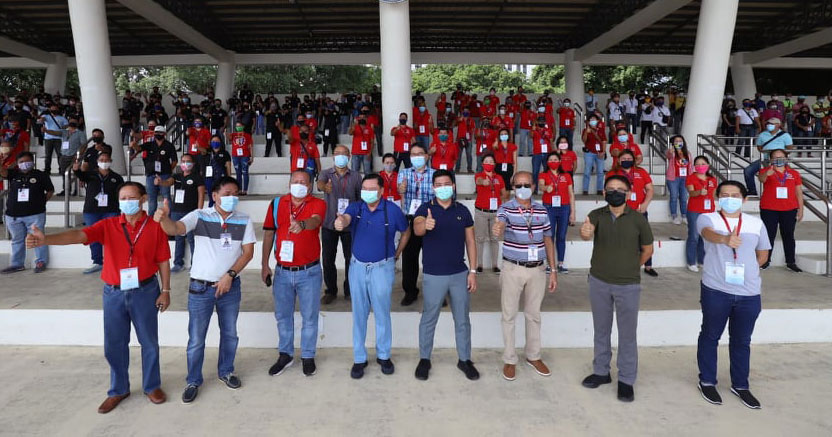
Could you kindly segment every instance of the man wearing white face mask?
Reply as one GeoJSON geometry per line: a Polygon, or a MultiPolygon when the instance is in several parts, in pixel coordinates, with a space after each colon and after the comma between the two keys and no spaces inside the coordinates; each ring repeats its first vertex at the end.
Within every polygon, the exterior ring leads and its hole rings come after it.
{"type": "Polygon", "coordinates": [[[234,362],[238,341],[236,324],[241,300],[241,283],[239,274],[252,259],[256,239],[251,219],[246,213],[236,210],[240,188],[237,181],[230,177],[222,177],[213,185],[212,192],[215,206],[192,211],[176,222],[170,218],[168,201],[164,200],[162,206],[155,211],[154,219],[169,236],[182,236],[193,231],[195,240],[194,258],[201,261],[191,265],[188,302],[189,322],[189,339],[186,353],[188,372],[182,399],[184,403],[191,403],[197,396],[199,387],[203,382],[202,368],[207,331],[215,306],[217,312],[220,331],[218,377],[230,389],[241,388],[241,381],[234,373],[234,362]]]}
{"type": "MultiPolygon", "coordinates": [[[[79,180],[86,184],[86,193],[83,212],[84,224],[89,227],[104,219],[119,215],[118,194],[119,187],[124,183],[122,176],[110,169],[112,162],[110,154],[102,151],[98,157],[97,168],[91,171],[83,171],[80,162],[76,161],[72,166],[79,180]]],[[[95,273],[102,269],[103,259],[102,245],[98,243],[91,243],[90,248],[93,265],[82,273],[87,274],[95,273]]]]}
{"type": "MultiPolygon", "coordinates": [[[[399,172],[397,180],[399,193],[401,193],[403,199],[402,208],[411,224],[419,206],[434,199],[434,193],[432,180],[435,170],[427,166],[427,158],[426,149],[420,145],[414,145],[411,149],[411,159],[412,167],[403,169],[399,172]]],[[[402,284],[405,294],[401,304],[407,307],[415,302],[419,293],[417,286],[417,281],[419,273],[419,256],[422,246],[422,238],[414,235],[407,244],[402,258],[402,284]]]]}

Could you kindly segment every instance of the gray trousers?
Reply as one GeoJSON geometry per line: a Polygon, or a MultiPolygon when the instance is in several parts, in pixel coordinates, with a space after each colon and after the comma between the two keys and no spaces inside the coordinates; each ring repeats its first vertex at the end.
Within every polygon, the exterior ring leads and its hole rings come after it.
{"type": "Polygon", "coordinates": [[[611,344],[611,336],[613,317],[614,312],[616,317],[618,332],[618,354],[617,358],[618,380],[626,384],[633,385],[636,379],[638,362],[637,339],[637,327],[641,285],[637,284],[621,285],[609,284],[588,274],[589,292],[594,328],[594,348],[593,373],[599,375],[606,375],[610,373],[610,363],[612,355],[611,344]]]}
{"type": "Polygon", "coordinates": [[[459,359],[463,361],[470,360],[471,354],[471,329],[469,316],[470,302],[470,297],[467,287],[467,270],[456,274],[443,276],[423,274],[423,310],[419,327],[419,346],[421,359],[430,359],[433,347],[435,330],[445,296],[449,295],[450,305],[454,321],[456,346],[459,359]]]}

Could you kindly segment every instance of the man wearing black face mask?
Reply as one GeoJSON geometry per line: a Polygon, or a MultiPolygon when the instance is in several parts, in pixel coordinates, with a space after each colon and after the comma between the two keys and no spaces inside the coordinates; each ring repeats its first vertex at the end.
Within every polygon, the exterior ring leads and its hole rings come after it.
{"type": "Polygon", "coordinates": [[[95,171],[98,167],[98,158],[101,153],[112,153],[112,146],[104,142],[104,132],[100,129],[96,128],[92,130],[91,145],[88,140],[82,147],[83,162],[86,163],[87,169],[84,171],[95,171]]]}

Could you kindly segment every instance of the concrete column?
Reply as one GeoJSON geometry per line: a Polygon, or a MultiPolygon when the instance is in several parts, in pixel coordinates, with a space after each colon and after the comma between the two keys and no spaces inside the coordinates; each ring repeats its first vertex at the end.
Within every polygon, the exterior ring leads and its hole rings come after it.
{"type": "Polygon", "coordinates": [[[232,62],[220,62],[218,65],[216,81],[214,89],[215,99],[221,99],[224,105],[228,99],[231,98],[234,91],[234,85],[236,70],[236,63],[232,62]]]}
{"type": "Polygon", "coordinates": [[[733,54],[730,59],[730,66],[735,98],[739,101],[744,98],[753,99],[757,91],[753,69],[751,65],[745,62],[745,52],[733,54]]]}
{"type": "Polygon", "coordinates": [[[126,168],[121,137],[109,42],[105,0],[68,0],[68,5],[75,50],[75,55],[85,119],[88,132],[95,128],[101,128],[105,134],[105,141],[114,146],[113,151],[113,170],[125,175],[126,168]]]}
{"type": "Polygon", "coordinates": [[[384,151],[392,151],[393,145],[393,139],[389,134],[389,130],[398,124],[398,117],[401,112],[406,112],[409,116],[412,110],[411,59],[409,8],[409,2],[389,3],[379,1],[380,29],[380,57],[381,63],[382,119],[383,130],[382,135],[384,151]]]}
{"type": "Polygon", "coordinates": [[[52,52],[55,57],[55,62],[48,65],[46,71],[44,82],[44,91],[51,94],[59,93],[64,96],[65,90],[67,71],[67,55],[59,52],[52,52]]]}
{"type": "Polygon", "coordinates": [[[696,37],[682,133],[689,144],[695,144],[698,134],[715,134],[719,123],[721,104],[724,94],[733,36],[738,8],[738,0],[702,0],[696,37]]]}
{"type": "MultiPolygon", "coordinates": [[[[575,60],[576,50],[574,49],[565,50],[565,80],[566,96],[571,100],[574,109],[576,102],[582,107],[583,118],[586,116],[583,68],[583,62],[575,60]]],[[[575,144],[582,145],[581,134],[583,127],[583,120],[576,109],[576,124],[573,136],[573,150],[575,144]]]]}

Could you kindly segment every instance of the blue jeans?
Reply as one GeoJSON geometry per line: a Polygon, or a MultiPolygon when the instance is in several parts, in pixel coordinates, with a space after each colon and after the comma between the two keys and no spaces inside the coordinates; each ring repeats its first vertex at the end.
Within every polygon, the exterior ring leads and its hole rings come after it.
{"type": "Polygon", "coordinates": [[[340,117],[339,132],[340,134],[345,135],[348,133],[348,129],[350,124],[350,116],[348,115],[341,115],[340,117]]]}
{"type": "MultiPolygon", "coordinates": [[[[118,216],[120,214],[116,212],[107,212],[103,213],[83,213],[84,225],[88,227],[93,225],[99,221],[112,217],[118,216]]],[[[103,249],[101,243],[93,243],[89,245],[93,264],[103,265],[103,249]]]]}
{"type": "Polygon", "coordinates": [[[297,298],[302,319],[301,340],[301,358],[314,358],[316,353],[316,345],[318,333],[318,322],[320,307],[320,292],[322,284],[322,270],[320,264],[308,269],[294,272],[282,269],[279,266],[275,268],[273,285],[274,311],[279,336],[278,351],[294,357],[294,321],[295,299],[297,298]]]}
{"type": "Polygon", "coordinates": [[[584,163],[585,161],[583,177],[583,192],[588,192],[589,190],[591,174],[594,167],[596,173],[596,191],[602,191],[604,186],[604,160],[598,155],[594,153],[584,153],[584,163]]]}
{"type": "Polygon", "coordinates": [[[687,211],[687,217],[688,235],[686,243],[686,260],[688,265],[691,266],[704,263],[704,245],[703,238],[697,232],[696,222],[701,213],[687,211]]]}
{"type": "Polygon", "coordinates": [[[236,176],[237,180],[240,185],[240,191],[244,192],[248,191],[249,181],[249,173],[250,157],[232,157],[232,163],[235,169],[236,176]]]}
{"type": "MultiPolygon", "coordinates": [[[[4,220],[12,239],[12,249],[9,267],[23,267],[25,263],[26,252],[25,237],[30,231],[33,224],[37,225],[40,230],[45,231],[46,213],[42,213],[28,216],[16,217],[5,216],[4,220]]],[[[35,253],[35,265],[40,262],[47,265],[49,257],[48,246],[41,246],[34,249],[35,253]]]]}
{"type": "MultiPolygon", "coordinates": [[[[170,191],[170,187],[153,185],[156,175],[146,176],[146,187],[148,198],[148,215],[153,216],[157,208],[157,197],[161,192],[163,199],[167,199],[169,203],[171,202],[170,191]]],[[[167,180],[172,176],[168,174],[159,175],[162,180],[167,180]]]]}
{"type": "Polygon", "coordinates": [[[699,378],[702,383],[713,385],[717,385],[717,369],[718,343],[727,322],[729,331],[729,349],[731,386],[740,389],[749,389],[748,379],[750,364],[750,342],[757,318],[761,310],[761,295],[751,296],[739,296],[712,289],[702,284],[701,291],[702,325],[698,340],[697,360],[700,373],[699,378]]]}
{"type": "Polygon", "coordinates": [[[470,305],[470,295],[467,288],[468,271],[464,271],[456,274],[439,276],[426,274],[423,277],[423,310],[419,326],[419,350],[421,359],[430,359],[433,346],[436,326],[445,296],[449,296],[451,311],[454,319],[456,347],[459,359],[464,362],[471,359],[471,328],[469,315],[470,305]]]}
{"type": "Polygon", "coordinates": [[[756,177],[760,170],[762,166],[762,162],[758,159],[747,166],[743,171],[746,186],[749,195],[757,195],[757,190],[756,183],[757,179],[756,177]]]}
{"type": "MultiPolygon", "coordinates": [[[[184,236],[178,234],[175,238],[174,265],[177,266],[184,267],[185,245],[186,239],[190,250],[191,260],[191,265],[193,265],[193,255],[195,246],[194,239],[194,234],[192,230],[184,236]]],[[[178,221],[189,213],[181,212],[171,212],[170,215],[171,220],[178,221]]]]}
{"type": "Polygon", "coordinates": [[[670,198],[669,201],[669,207],[671,216],[675,218],[677,215],[677,204],[678,204],[680,215],[686,215],[687,213],[688,192],[685,186],[685,179],[678,177],[674,181],[667,180],[667,186],[670,198]]]}
{"type": "Polygon", "coordinates": [[[517,136],[518,156],[525,156],[533,154],[533,148],[531,136],[531,130],[527,129],[519,129],[517,136]]]}
{"type": "Polygon", "coordinates": [[[430,136],[428,135],[417,135],[415,144],[418,144],[422,146],[427,150],[428,150],[430,143],[430,136]]]}
{"type": "Polygon", "coordinates": [[[546,162],[548,154],[536,154],[532,156],[532,170],[533,182],[535,185],[535,195],[537,192],[538,177],[542,167],[544,174],[547,170],[547,166],[546,162]]]}
{"type": "Polygon", "coordinates": [[[142,366],[142,385],[144,393],[149,393],[161,386],[159,361],[158,324],[156,301],[160,294],[159,281],[155,279],[143,286],[130,290],[122,290],[106,283],[103,289],[104,353],[110,366],[111,380],[108,396],[124,395],[130,393],[128,372],[129,364],[129,347],[131,328],[131,322],[135,329],[137,338],[141,346],[142,366]]]}
{"type": "Polygon", "coordinates": [[[352,155],[352,171],[359,172],[363,164],[364,174],[369,174],[373,171],[371,169],[372,157],[371,153],[366,155],[352,155]]]}
{"type": "Polygon", "coordinates": [[[391,295],[395,272],[395,263],[393,257],[374,263],[363,263],[352,257],[349,268],[349,278],[353,316],[353,340],[354,362],[359,363],[367,362],[367,353],[365,344],[368,318],[371,305],[374,313],[376,338],[376,354],[379,359],[389,359],[391,354],[392,337],[391,316],[391,295]]]}
{"type": "Polygon", "coordinates": [[[571,211],[571,205],[567,204],[559,207],[546,206],[551,226],[556,237],[556,242],[557,258],[559,263],[563,263],[565,256],[565,246],[566,238],[569,222],[569,218],[571,211]]]}
{"type": "Polygon", "coordinates": [[[224,377],[234,372],[234,361],[238,344],[237,327],[237,318],[239,313],[241,298],[241,282],[239,277],[233,280],[230,290],[219,298],[215,297],[216,288],[192,281],[190,282],[188,300],[189,323],[188,327],[189,337],[186,353],[188,373],[186,378],[187,384],[199,385],[203,383],[202,369],[203,365],[206,334],[215,308],[218,316],[218,322],[220,333],[218,365],[218,377],[224,377]]]}
{"type": "Polygon", "coordinates": [[[470,173],[474,168],[472,164],[472,150],[475,146],[469,142],[461,140],[457,140],[457,144],[459,148],[459,156],[457,160],[455,165],[454,170],[457,174],[460,171],[463,158],[466,158],[467,169],[470,173]]]}
{"type": "Polygon", "coordinates": [[[559,129],[559,136],[565,136],[567,139],[569,146],[569,150],[572,150],[573,146],[573,137],[574,129],[572,128],[566,128],[562,127],[560,128],[559,129]]]}

